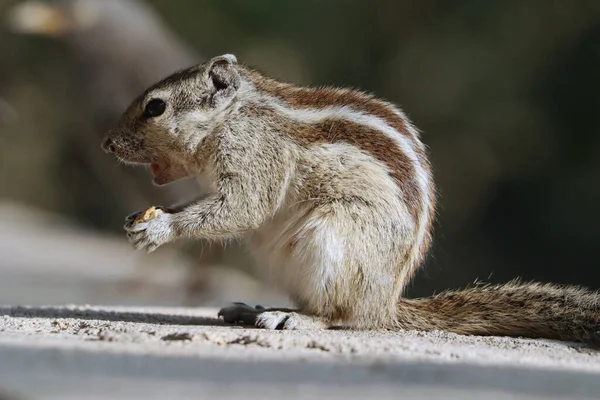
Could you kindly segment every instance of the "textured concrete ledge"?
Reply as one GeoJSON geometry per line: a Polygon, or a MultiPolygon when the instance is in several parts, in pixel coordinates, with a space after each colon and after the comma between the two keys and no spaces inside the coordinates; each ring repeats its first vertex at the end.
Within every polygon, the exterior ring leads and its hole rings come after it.
{"type": "MultiPolygon", "coordinates": [[[[0,204],[0,304],[108,304],[99,307],[79,306],[0,307],[0,400],[4,400],[2,389],[24,399],[195,399],[280,398],[301,399],[334,398],[347,400],[355,398],[488,399],[600,398],[600,355],[580,345],[549,341],[502,338],[477,338],[440,333],[323,331],[319,332],[275,332],[226,326],[216,319],[216,309],[175,307],[183,303],[182,286],[189,261],[182,258],[174,248],[163,249],[150,257],[133,252],[121,237],[111,238],[80,230],[33,211],[0,204]]],[[[216,267],[211,289],[201,301],[206,305],[225,305],[230,299],[269,305],[285,306],[284,300],[250,279],[216,267]]]]}
{"type": "Polygon", "coordinates": [[[146,399],[213,398],[255,398],[273,395],[284,395],[288,398],[500,398],[594,398],[600,395],[600,354],[577,344],[538,340],[469,337],[442,333],[321,331],[317,332],[276,332],[225,326],[215,317],[217,309],[149,308],[66,306],[62,307],[0,307],[0,387],[29,399],[142,398],[146,399]]]}

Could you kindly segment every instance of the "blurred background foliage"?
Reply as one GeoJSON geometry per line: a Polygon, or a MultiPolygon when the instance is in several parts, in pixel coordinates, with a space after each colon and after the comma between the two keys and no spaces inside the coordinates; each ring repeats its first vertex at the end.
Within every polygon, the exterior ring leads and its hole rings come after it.
{"type": "MultiPolygon", "coordinates": [[[[599,241],[600,167],[600,2],[593,0],[436,0],[302,0],[210,0],[198,1],[68,0],[39,2],[56,8],[44,30],[27,23],[22,8],[23,2],[6,0],[0,2],[0,146],[0,198],[60,213],[95,231],[119,235],[124,215],[158,201],[179,197],[181,192],[152,188],[146,171],[127,171],[99,150],[100,139],[130,100],[151,82],[176,69],[222,53],[235,53],[239,60],[277,78],[307,85],[350,86],[373,92],[400,105],[420,129],[432,157],[440,199],[434,246],[426,265],[411,288],[411,295],[421,295],[445,288],[461,286],[478,279],[499,282],[517,277],[600,287],[596,245],[599,241]]],[[[233,263],[244,269],[249,263],[234,245],[213,255],[219,261],[233,263]]]]}

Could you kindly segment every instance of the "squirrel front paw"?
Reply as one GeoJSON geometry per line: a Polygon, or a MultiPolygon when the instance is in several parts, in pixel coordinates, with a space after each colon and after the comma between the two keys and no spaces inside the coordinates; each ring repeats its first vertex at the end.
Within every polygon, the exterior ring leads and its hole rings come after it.
{"type": "Polygon", "coordinates": [[[172,217],[170,213],[164,212],[165,208],[160,206],[151,207],[144,211],[137,212],[129,215],[126,219],[125,228],[129,242],[138,250],[143,249],[150,253],[163,244],[173,240],[172,217]]]}

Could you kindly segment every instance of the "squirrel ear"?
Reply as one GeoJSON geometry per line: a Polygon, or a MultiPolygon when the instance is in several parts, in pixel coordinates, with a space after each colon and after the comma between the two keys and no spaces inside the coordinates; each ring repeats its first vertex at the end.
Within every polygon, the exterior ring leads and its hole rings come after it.
{"type": "Polygon", "coordinates": [[[237,60],[235,56],[230,54],[225,54],[211,59],[206,69],[206,78],[207,84],[211,90],[212,94],[212,105],[215,107],[224,105],[233,99],[240,85],[241,78],[235,66],[237,60]]]}
{"type": "Polygon", "coordinates": [[[237,64],[237,59],[235,55],[231,54],[224,54],[224,55],[217,57],[214,59],[212,60],[221,59],[225,59],[229,61],[229,62],[233,64],[237,64]]]}

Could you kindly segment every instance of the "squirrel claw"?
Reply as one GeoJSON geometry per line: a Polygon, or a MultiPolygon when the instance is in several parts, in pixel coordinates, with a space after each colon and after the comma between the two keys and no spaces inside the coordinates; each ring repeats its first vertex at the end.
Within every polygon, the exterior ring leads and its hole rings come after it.
{"type": "Polygon", "coordinates": [[[241,302],[234,302],[232,306],[222,308],[218,313],[218,317],[223,319],[224,323],[233,324],[240,323],[244,325],[255,325],[257,317],[259,314],[265,311],[265,307],[258,305],[253,307],[241,302]]]}

